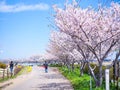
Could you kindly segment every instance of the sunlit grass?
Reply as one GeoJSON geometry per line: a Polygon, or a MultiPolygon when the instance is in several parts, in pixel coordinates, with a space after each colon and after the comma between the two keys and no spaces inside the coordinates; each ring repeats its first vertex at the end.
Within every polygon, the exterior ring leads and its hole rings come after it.
{"type": "MultiPolygon", "coordinates": [[[[0,82],[3,82],[8,80],[11,79],[15,78],[20,75],[25,74],[26,74],[32,71],[32,67],[30,66],[26,66],[22,68],[17,74],[13,76],[8,78],[8,77],[3,78],[5,79],[1,78],[0,77],[0,82]]],[[[18,66],[19,69],[21,66],[18,66]]]]}
{"type": "Polygon", "coordinates": [[[17,74],[19,75],[28,73],[32,71],[32,66],[26,66],[17,74]]]}
{"type": "Polygon", "coordinates": [[[27,71],[28,73],[32,71],[32,67],[31,66],[27,66],[27,71]]]}
{"type": "MultiPolygon", "coordinates": [[[[70,71],[65,67],[61,68],[63,67],[59,67],[60,72],[69,80],[70,80],[71,83],[74,89],[75,90],[90,90],[90,75],[89,74],[85,74],[82,76],[80,76],[80,73],[78,68],[75,68],[74,72],[70,71]]],[[[103,85],[102,87],[98,88],[95,87],[95,84],[92,78],[92,90],[105,90],[105,86],[103,85]]]]}

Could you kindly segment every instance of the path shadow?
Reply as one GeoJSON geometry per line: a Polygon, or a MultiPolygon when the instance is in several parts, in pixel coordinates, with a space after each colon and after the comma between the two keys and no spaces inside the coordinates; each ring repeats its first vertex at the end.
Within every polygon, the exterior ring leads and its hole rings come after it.
{"type": "Polygon", "coordinates": [[[40,90],[73,90],[69,83],[52,83],[48,84],[40,84],[36,87],[32,87],[40,90]]]}
{"type": "Polygon", "coordinates": [[[65,77],[61,75],[51,74],[49,75],[45,75],[44,77],[48,79],[58,79],[63,78],[64,80],[65,77]]]}

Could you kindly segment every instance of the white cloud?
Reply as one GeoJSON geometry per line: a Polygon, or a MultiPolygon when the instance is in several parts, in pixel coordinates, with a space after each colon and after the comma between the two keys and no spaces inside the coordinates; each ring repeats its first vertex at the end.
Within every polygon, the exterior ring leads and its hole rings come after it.
{"type": "Polygon", "coordinates": [[[19,3],[14,5],[8,5],[4,2],[0,2],[0,12],[19,12],[24,11],[37,10],[48,10],[49,9],[49,5],[44,3],[40,3],[32,5],[26,5],[22,3],[23,4],[19,3]]]}

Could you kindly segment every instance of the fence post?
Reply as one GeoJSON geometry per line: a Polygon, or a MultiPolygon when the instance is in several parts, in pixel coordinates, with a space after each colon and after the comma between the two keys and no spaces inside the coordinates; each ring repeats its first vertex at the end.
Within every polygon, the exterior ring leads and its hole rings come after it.
{"type": "Polygon", "coordinates": [[[3,68],[3,80],[5,76],[5,70],[3,68]]]}
{"type": "Polygon", "coordinates": [[[9,79],[9,69],[7,67],[7,76],[9,79]]]}
{"type": "Polygon", "coordinates": [[[105,72],[105,78],[106,82],[105,80],[106,84],[106,90],[110,90],[109,85],[109,69],[106,69],[105,72]]]}

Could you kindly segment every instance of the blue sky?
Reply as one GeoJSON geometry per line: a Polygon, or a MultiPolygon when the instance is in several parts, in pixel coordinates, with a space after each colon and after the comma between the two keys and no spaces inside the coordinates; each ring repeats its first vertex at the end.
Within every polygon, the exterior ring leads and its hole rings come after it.
{"type": "MultiPolygon", "coordinates": [[[[60,6],[61,6],[64,4],[65,0],[0,0],[0,59],[13,58],[25,58],[31,56],[31,55],[40,54],[44,53],[46,48],[49,41],[49,38],[50,32],[52,28],[48,27],[49,24],[51,24],[48,19],[49,18],[47,17],[52,18],[53,10],[52,5],[56,4],[60,6]]],[[[93,0],[82,0],[80,5],[85,8],[86,7],[90,5],[92,5],[95,7],[97,6],[98,0],[94,0],[94,3],[93,0]]]]}
{"type": "Polygon", "coordinates": [[[50,29],[48,26],[50,23],[48,19],[46,18],[51,17],[52,17],[52,5],[61,3],[63,0],[60,2],[56,2],[56,0],[0,0],[0,59],[9,58],[24,58],[28,57],[32,55],[44,53],[47,46],[49,39],[50,31],[51,27],[50,29]]]}

